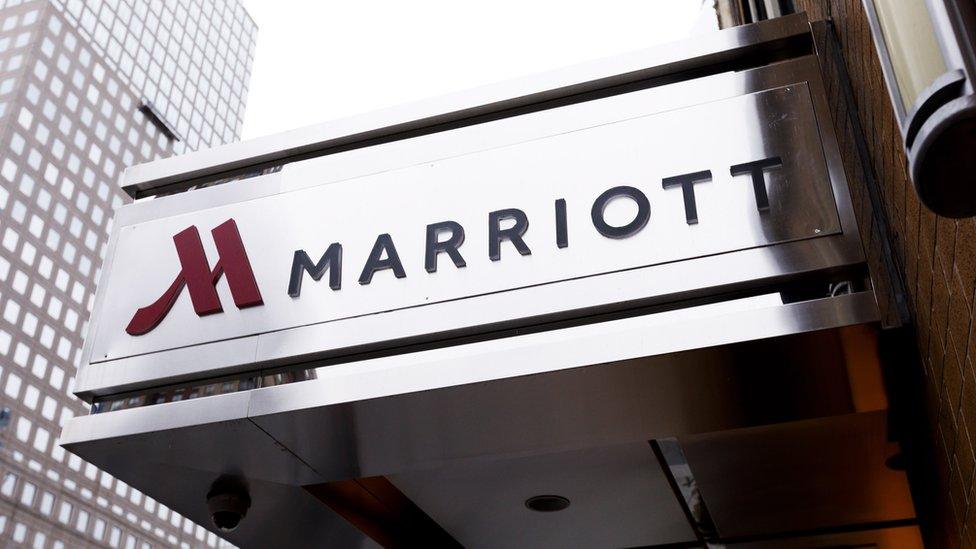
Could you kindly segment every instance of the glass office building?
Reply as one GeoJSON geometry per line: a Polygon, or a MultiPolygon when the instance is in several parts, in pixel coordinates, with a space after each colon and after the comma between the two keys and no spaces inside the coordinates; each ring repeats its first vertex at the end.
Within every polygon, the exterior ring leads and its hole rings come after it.
{"type": "Polygon", "coordinates": [[[116,182],[126,166],[235,140],[239,138],[256,36],[256,26],[237,0],[200,0],[26,1],[0,1],[0,268],[0,482],[0,545],[38,547],[122,547],[217,546],[220,540],[207,530],[58,446],[58,434],[66,419],[87,412],[87,405],[73,395],[72,387],[115,208],[125,200],[116,182]]]}

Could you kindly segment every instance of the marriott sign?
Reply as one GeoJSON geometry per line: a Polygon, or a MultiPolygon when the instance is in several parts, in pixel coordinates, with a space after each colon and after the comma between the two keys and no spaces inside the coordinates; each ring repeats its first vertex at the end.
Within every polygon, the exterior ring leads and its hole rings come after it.
{"type": "MultiPolygon", "coordinates": [[[[118,215],[84,358],[86,363],[166,378],[310,360],[346,352],[508,328],[718,293],[727,287],[782,276],[794,247],[833,249],[829,238],[845,234],[807,83],[797,83],[710,101],[673,91],[645,90],[290,163],[278,172],[122,207],[118,215]],[[764,141],[742,138],[759,133],[764,141]]],[[[833,255],[816,252],[801,256],[830,260],[833,255]]]]}
{"type": "MultiPolygon", "coordinates": [[[[172,237],[181,268],[173,281],[158,299],[137,311],[125,329],[131,335],[142,335],[155,328],[167,314],[183,288],[187,288],[195,312],[201,316],[223,311],[215,287],[224,274],[236,307],[243,308],[264,304],[235,221],[231,218],[213,229],[212,234],[219,258],[212,270],[209,266],[196,226],[189,227],[172,237]]],[[[606,190],[593,201],[590,216],[595,231],[610,240],[633,237],[647,225],[651,217],[650,201],[644,192],[633,186],[618,186],[606,190]],[[633,218],[621,225],[615,225],[607,220],[607,208],[615,199],[626,199],[634,204],[633,218]]],[[[487,255],[491,261],[501,261],[502,242],[509,242],[520,256],[529,256],[532,252],[525,238],[530,226],[527,214],[518,207],[488,212],[487,255]]],[[[304,273],[317,282],[328,272],[329,287],[335,291],[341,290],[343,245],[333,241],[317,261],[313,261],[305,250],[295,250],[288,286],[288,296],[300,298],[304,273]]],[[[423,265],[427,273],[437,273],[439,255],[446,255],[457,269],[468,266],[460,250],[465,240],[465,229],[459,222],[449,220],[426,225],[423,265]]],[[[376,272],[388,270],[398,279],[406,278],[407,274],[393,239],[388,232],[377,236],[358,278],[359,285],[370,285],[376,272]]],[[[761,215],[770,210],[764,170],[782,166],[779,157],[770,157],[729,167],[729,176],[748,175],[756,202],[757,212],[761,215]]],[[[686,223],[690,225],[699,223],[695,185],[712,181],[712,171],[704,170],[665,178],[661,182],[662,189],[675,188],[681,190],[686,223]]],[[[553,222],[556,248],[567,248],[569,230],[566,199],[560,198],[554,201],[553,222]]]]}

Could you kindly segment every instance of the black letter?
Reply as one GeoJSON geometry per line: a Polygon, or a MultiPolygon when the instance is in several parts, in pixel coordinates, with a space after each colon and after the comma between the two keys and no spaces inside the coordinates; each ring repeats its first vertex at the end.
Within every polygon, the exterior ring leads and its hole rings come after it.
{"type": "Polygon", "coordinates": [[[510,240],[522,256],[530,255],[531,251],[522,238],[528,228],[528,220],[524,212],[515,208],[489,212],[489,256],[492,261],[500,261],[500,244],[503,239],[510,240]],[[515,223],[510,229],[500,229],[501,220],[513,219],[515,223]]]}
{"type": "Polygon", "coordinates": [[[329,272],[329,285],[332,290],[341,290],[341,271],[342,249],[341,244],[332,242],[317,264],[313,263],[304,250],[295,250],[288,290],[289,295],[296,298],[300,296],[301,291],[303,271],[307,271],[312,278],[317,281],[321,279],[327,269],[329,272]]]}
{"type": "Polygon", "coordinates": [[[379,270],[392,269],[397,279],[406,277],[405,273],[390,235],[385,233],[378,236],[376,240],[359,279],[360,285],[365,285],[370,283],[374,273],[379,270]],[[385,251],[388,259],[380,259],[385,251]]]}
{"type": "Polygon", "coordinates": [[[769,204],[764,175],[766,169],[783,166],[780,157],[777,156],[752,162],[735,165],[730,168],[730,172],[732,176],[751,174],[757,206],[757,209],[761,212],[769,210],[769,204]]]}
{"type": "Polygon", "coordinates": [[[556,199],[555,204],[556,232],[556,240],[558,248],[564,248],[568,246],[568,233],[567,224],[566,203],[565,199],[556,199]]]}
{"type": "Polygon", "coordinates": [[[599,233],[605,237],[617,239],[626,238],[635,234],[644,228],[649,219],[650,213],[650,204],[645,194],[636,188],[628,186],[618,186],[610,189],[601,194],[594,202],[591,211],[592,222],[599,233]],[[618,197],[629,197],[638,205],[638,211],[634,219],[628,224],[618,227],[610,226],[604,218],[605,210],[610,201],[618,197]]]}
{"type": "Polygon", "coordinates": [[[453,220],[427,225],[426,242],[425,267],[427,272],[432,273],[437,271],[437,255],[441,252],[446,252],[458,268],[465,267],[466,263],[457,248],[464,243],[465,234],[463,227],[453,220]],[[438,234],[445,230],[449,230],[451,234],[447,240],[442,242],[438,241],[438,234]]]}
{"type": "Polygon", "coordinates": [[[680,185],[682,189],[686,216],[686,221],[689,225],[698,223],[697,211],[693,184],[711,180],[711,174],[710,170],[697,172],[670,177],[663,179],[662,184],[664,189],[680,185]]]}

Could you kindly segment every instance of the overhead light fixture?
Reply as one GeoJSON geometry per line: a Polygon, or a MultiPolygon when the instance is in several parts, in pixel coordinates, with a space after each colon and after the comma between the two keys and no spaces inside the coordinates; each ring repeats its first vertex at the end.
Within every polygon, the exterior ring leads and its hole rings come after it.
{"type": "Polygon", "coordinates": [[[911,179],[921,202],[932,211],[945,217],[958,218],[976,215],[976,127],[976,96],[973,89],[976,76],[976,49],[972,38],[976,29],[976,4],[959,0],[863,0],[893,106],[897,117],[909,163],[911,179]]]}

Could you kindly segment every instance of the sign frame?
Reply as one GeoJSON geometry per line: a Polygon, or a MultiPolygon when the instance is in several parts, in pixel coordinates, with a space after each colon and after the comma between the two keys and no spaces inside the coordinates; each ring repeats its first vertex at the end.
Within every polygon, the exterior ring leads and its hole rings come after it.
{"type": "MultiPolygon", "coordinates": [[[[441,342],[507,329],[689,299],[781,283],[817,271],[857,268],[864,260],[848,187],[832,127],[816,56],[808,55],[785,62],[737,73],[725,73],[647,90],[663,98],[687,95],[686,103],[724,99],[797,84],[808,86],[841,228],[840,233],[710,256],[661,266],[653,292],[640,270],[601,275],[599,281],[584,279],[569,281],[570,287],[531,287],[531,300],[522,289],[439,304],[436,313],[426,306],[399,311],[395,318],[382,314],[357,317],[343,327],[314,325],[104,361],[92,355],[106,292],[98,293],[74,392],[85,399],[148,387],[208,379],[245,372],[330,361],[369,352],[386,352],[401,345],[441,342]],[[458,324],[457,319],[474,319],[470,324],[458,324]]],[[[104,281],[112,271],[121,228],[183,213],[283,193],[298,188],[279,172],[250,179],[246,184],[232,183],[127,205],[118,211],[102,275],[104,281]]]]}

